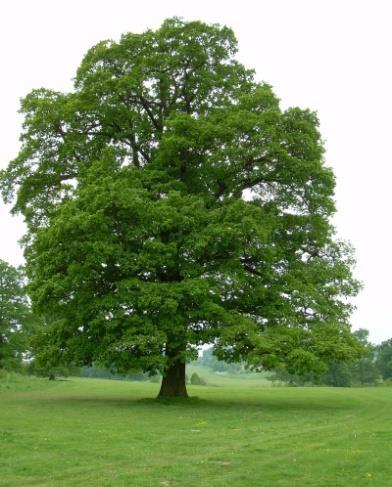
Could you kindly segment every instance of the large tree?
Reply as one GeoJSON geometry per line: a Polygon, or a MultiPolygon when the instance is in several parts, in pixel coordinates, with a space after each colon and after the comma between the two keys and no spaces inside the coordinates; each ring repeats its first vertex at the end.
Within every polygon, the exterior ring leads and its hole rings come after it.
{"type": "Polygon", "coordinates": [[[23,273],[20,268],[16,268],[4,261],[0,259],[0,368],[13,369],[20,365],[23,356],[23,352],[26,352],[28,347],[27,340],[28,333],[32,323],[32,318],[26,293],[23,273]]]}
{"type": "Polygon", "coordinates": [[[101,41],[86,54],[77,72],[73,91],[65,94],[42,88],[34,90],[21,101],[25,118],[21,152],[0,176],[5,200],[14,200],[14,211],[24,213],[29,230],[25,240],[31,295],[37,311],[50,317],[45,333],[43,353],[81,364],[99,363],[121,371],[136,366],[151,372],[159,370],[164,374],[160,396],[185,395],[185,363],[196,356],[199,345],[213,342],[218,357],[230,361],[246,360],[250,365],[272,368],[283,362],[290,371],[322,370],[329,361],[350,358],[359,352],[348,323],[351,308],[347,300],[359,288],[351,276],[352,250],[335,239],[330,220],[334,212],[334,175],[324,163],[316,113],[294,107],[283,111],[270,86],[255,81],[253,73],[233,58],[238,47],[233,32],[225,27],[170,18],[156,31],[123,35],[119,42],[101,41]]]}

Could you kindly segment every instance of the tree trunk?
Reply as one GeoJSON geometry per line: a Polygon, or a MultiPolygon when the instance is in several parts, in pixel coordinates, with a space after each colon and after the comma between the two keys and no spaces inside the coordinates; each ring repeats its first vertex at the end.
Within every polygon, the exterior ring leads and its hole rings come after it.
{"type": "Polygon", "coordinates": [[[179,397],[187,398],[188,396],[186,388],[185,369],[186,365],[184,362],[176,361],[167,368],[163,377],[161,387],[158,398],[179,397]]]}

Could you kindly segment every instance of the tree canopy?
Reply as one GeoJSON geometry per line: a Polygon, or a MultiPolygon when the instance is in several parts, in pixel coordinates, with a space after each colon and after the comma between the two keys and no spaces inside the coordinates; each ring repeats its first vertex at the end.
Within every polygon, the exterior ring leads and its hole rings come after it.
{"type": "Polygon", "coordinates": [[[331,360],[343,360],[359,354],[358,343],[349,331],[350,298],[359,288],[351,273],[352,249],[335,238],[331,220],[334,210],[334,174],[325,164],[316,113],[298,108],[282,109],[270,85],[256,81],[253,72],[236,61],[237,42],[230,28],[174,19],[166,20],[158,30],[123,35],[119,41],[102,41],[88,51],[76,74],[73,92],[61,93],[43,88],[34,90],[22,100],[21,110],[25,118],[21,152],[0,175],[4,200],[14,202],[14,211],[23,213],[29,228],[24,244],[34,310],[49,317],[42,351],[79,364],[97,363],[122,371],[136,366],[153,373],[158,370],[164,373],[161,395],[185,395],[185,363],[197,355],[197,346],[213,342],[217,356],[228,361],[242,361],[269,369],[283,362],[289,371],[323,370],[331,360]]]}

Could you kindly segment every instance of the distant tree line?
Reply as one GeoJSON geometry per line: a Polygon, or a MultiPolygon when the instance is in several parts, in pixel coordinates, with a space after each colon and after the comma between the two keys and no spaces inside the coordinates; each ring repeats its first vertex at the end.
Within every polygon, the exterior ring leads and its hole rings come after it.
{"type": "Polygon", "coordinates": [[[99,378],[119,380],[145,381],[150,379],[149,375],[140,371],[134,371],[127,373],[118,373],[105,368],[100,367],[96,366],[86,366],[81,368],[79,374],[81,377],[94,378],[99,378]]]}

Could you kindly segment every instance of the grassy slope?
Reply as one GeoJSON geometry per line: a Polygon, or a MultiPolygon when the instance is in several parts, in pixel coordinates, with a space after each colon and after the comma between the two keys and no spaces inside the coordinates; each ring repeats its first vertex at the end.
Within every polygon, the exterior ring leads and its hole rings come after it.
{"type": "Polygon", "coordinates": [[[190,387],[190,393],[198,398],[170,403],[158,402],[152,399],[157,392],[158,384],[122,382],[88,379],[74,379],[52,383],[39,379],[17,385],[17,392],[10,389],[0,392],[0,486],[130,486],[134,487],[151,486],[217,487],[224,486],[313,486],[391,486],[392,425],[390,418],[392,399],[392,388],[335,389],[323,388],[190,387]]]}
{"type": "Polygon", "coordinates": [[[248,387],[264,387],[273,385],[268,379],[268,373],[253,373],[255,372],[237,374],[223,373],[217,373],[206,367],[192,363],[187,366],[187,374],[189,379],[194,371],[201,377],[207,381],[207,385],[211,386],[248,387]]]}

